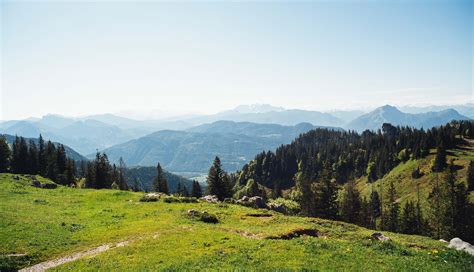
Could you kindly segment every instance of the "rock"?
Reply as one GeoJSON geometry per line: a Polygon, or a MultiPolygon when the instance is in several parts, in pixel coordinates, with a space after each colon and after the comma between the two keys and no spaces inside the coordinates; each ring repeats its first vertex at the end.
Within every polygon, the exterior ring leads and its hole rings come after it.
{"type": "Polygon", "coordinates": [[[42,183],[41,188],[48,189],[55,189],[57,188],[57,184],[51,183],[45,183],[47,184],[43,184],[42,183]]]}
{"type": "Polygon", "coordinates": [[[19,180],[20,179],[19,176],[15,175],[16,176],[13,176],[14,181],[15,180],[19,180]]]}
{"type": "Polygon", "coordinates": [[[286,209],[284,205],[283,204],[271,203],[266,206],[271,210],[281,213],[286,213],[286,209]]]}
{"type": "Polygon", "coordinates": [[[260,208],[266,208],[266,204],[262,197],[258,196],[254,196],[254,197],[249,198],[249,202],[255,206],[255,207],[260,208]]]}
{"type": "Polygon", "coordinates": [[[439,239],[440,242],[448,243],[449,242],[443,239],[439,239]]]}
{"type": "Polygon", "coordinates": [[[258,208],[267,208],[267,206],[264,200],[259,196],[250,197],[250,198],[247,196],[243,196],[241,199],[236,201],[236,203],[241,205],[253,207],[258,208]]]}
{"type": "Polygon", "coordinates": [[[206,195],[206,196],[199,198],[202,200],[206,201],[210,203],[217,203],[219,200],[216,195],[206,195]]]}
{"type": "Polygon", "coordinates": [[[41,188],[41,183],[37,180],[35,179],[31,181],[31,185],[34,187],[39,188],[41,188]]]}
{"type": "Polygon", "coordinates": [[[448,246],[449,248],[453,248],[457,250],[462,250],[474,256],[474,246],[467,242],[465,242],[459,238],[456,237],[456,238],[451,239],[448,246]]]}
{"type": "Polygon", "coordinates": [[[141,197],[139,201],[142,202],[156,202],[160,199],[161,195],[158,193],[148,193],[141,197]]]}
{"type": "Polygon", "coordinates": [[[389,241],[392,240],[388,237],[383,235],[383,234],[379,232],[376,232],[371,235],[372,240],[373,239],[374,239],[382,241],[389,241]]]}

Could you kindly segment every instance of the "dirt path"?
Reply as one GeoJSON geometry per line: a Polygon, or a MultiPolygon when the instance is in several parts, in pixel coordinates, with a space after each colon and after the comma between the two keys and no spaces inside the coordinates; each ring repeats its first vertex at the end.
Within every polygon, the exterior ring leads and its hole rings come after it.
{"type": "Polygon", "coordinates": [[[123,247],[128,245],[131,241],[124,241],[114,244],[105,244],[90,250],[85,251],[76,253],[68,256],[53,260],[47,261],[19,270],[21,272],[36,272],[45,271],[48,269],[56,267],[66,263],[74,261],[80,258],[85,257],[92,256],[109,250],[118,247],[123,247]]]}

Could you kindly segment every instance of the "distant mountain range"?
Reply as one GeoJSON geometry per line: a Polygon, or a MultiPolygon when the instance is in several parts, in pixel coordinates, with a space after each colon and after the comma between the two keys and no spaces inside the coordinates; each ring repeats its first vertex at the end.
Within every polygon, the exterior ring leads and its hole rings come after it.
{"type": "Polygon", "coordinates": [[[474,103],[455,105],[453,110],[449,106],[415,107],[404,107],[408,112],[403,112],[396,108],[388,105],[367,113],[358,110],[324,112],[281,108],[266,104],[242,105],[230,110],[210,115],[186,116],[156,120],[136,120],[110,114],[103,114],[72,118],[52,114],[37,118],[30,118],[23,120],[13,120],[0,122],[0,133],[35,138],[41,133],[45,139],[63,143],[82,154],[90,154],[98,151],[107,150],[114,160],[120,156],[127,157],[129,165],[154,165],[157,158],[162,158],[173,169],[194,169],[201,171],[205,162],[200,162],[195,168],[190,165],[178,168],[178,164],[195,163],[192,159],[181,160],[188,155],[184,150],[190,150],[204,153],[198,154],[194,160],[207,159],[214,153],[219,152],[226,155],[229,169],[237,169],[241,162],[253,157],[257,152],[289,142],[301,132],[320,126],[327,126],[362,131],[366,129],[378,130],[385,121],[397,125],[404,125],[427,128],[445,123],[454,119],[468,119],[474,115],[474,103]],[[157,145],[151,150],[141,150],[141,144],[133,148],[135,142],[149,141],[157,145]],[[172,139],[180,147],[165,148],[172,139]],[[202,150],[191,143],[202,143],[208,150],[202,150]],[[160,152],[160,145],[165,152],[158,156],[152,152],[160,152]],[[462,110],[466,115],[458,113],[456,109],[462,110]]]}
{"type": "Polygon", "coordinates": [[[146,166],[155,165],[159,162],[170,171],[177,172],[206,173],[212,161],[216,155],[220,156],[224,168],[229,171],[235,171],[261,151],[273,149],[284,143],[289,143],[299,135],[317,127],[307,123],[302,123],[295,126],[285,126],[273,124],[260,124],[245,122],[219,121],[210,124],[206,124],[183,131],[177,131],[167,130],[159,131],[137,139],[105,149],[104,151],[111,161],[117,161],[121,156],[127,165],[139,165],[146,166]]]}
{"type": "Polygon", "coordinates": [[[402,112],[395,107],[388,105],[373,110],[373,111],[363,115],[348,123],[344,128],[354,130],[361,132],[367,129],[374,130],[380,129],[383,123],[390,123],[393,125],[407,126],[427,129],[432,127],[441,125],[454,120],[469,120],[470,118],[462,115],[453,109],[449,109],[437,112],[429,112],[414,114],[406,113],[402,112]]]}

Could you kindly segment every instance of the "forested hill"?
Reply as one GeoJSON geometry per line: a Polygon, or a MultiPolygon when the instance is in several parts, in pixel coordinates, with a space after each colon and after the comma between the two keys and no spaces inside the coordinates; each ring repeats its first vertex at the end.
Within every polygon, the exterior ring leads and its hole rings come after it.
{"type": "Polygon", "coordinates": [[[260,153],[252,161],[245,165],[238,173],[239,183],[245,183],[247,179],[252,179],[269,188],[277,188],[286,189],[295,185],[294,177],[299,170],[306,179],[315,181],[334,178],[339,185],[367,174],[369,181],[374,181],[382,177],[398,164],[411,158],[422,158],[429,154],[430,149],[437,148],[445,149],[454,147],[464,141],[462,137],[474,137],[474,121],[454,121],[445,125],[426,130],[406,127],[396,127],[386,123],[379,132],[367,131],[360,134],[352,131],[339,131],[324,129],[316,129],[303,134],[290,144],[279,147],[274,152],[270,151],[260,153]]]}
{"type": "Polygon", "coordinates": [[[362,133],[334,131],[319,129],[313,130],[300,136],[290,144],[281,146],[274,152],[263,152],[232,176],[237,190],[245,190],[253,195],[276,198],[281,196],[296,201],[300,206],[302,215],[341,220],[374,229],[387,230],[411,234],[419,234],[446,239],[459,237],[474,243],[474,121],[454,121],[445,125],[426,130],[403,127],[395,127],[386,123],[378,132],[366,131],[362,133]],[[260,184],[257,188],[254,184],[260,184]]]}

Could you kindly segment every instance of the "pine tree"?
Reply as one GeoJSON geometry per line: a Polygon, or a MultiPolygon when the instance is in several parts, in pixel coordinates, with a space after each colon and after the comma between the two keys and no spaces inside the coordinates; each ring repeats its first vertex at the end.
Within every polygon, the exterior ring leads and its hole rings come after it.
{"type": "Polygon", "coordinates": [[[341,202],[340,207],[340,212],[342,220],[346,222],[353,223],[358,223],[360,218],[361,202],[360,195],[358,191],[355,187],[355,182],[352,180],[345,184],[341,202]]]}
{"type": "Polygon", "coordinates": [[[371,227],[375,229],[377,228],[377,223],[376,225],[377,219],[381,214],[382,213],[381,209],[382,209],[380,201],[379,194],[378,195],[377,191],[372,191],[372,193],[370,193],[370,211],[371,223],[371,227]]]}
{"type": "Polygon", "coordinates": [[[157,175],[154,179],[153,182],[153,187],[156,192],[160,192],[162,193],[169,194],[169,191],[167,181],[160,163],[158,163],[157,166],[157,175]]]}
{"type": "Polygon", "coordinates": [[[201,187],[198,181],[194,180],[193,181],[193,185],[191,195],[193,197],[199,198],[202,197],[202,192],[201,187]]]}
{"type": "Polygon", "coordinates": [[[1,136],[0,137],[0,173],[8,172],[10,168],[11,153],[10,148],[7,142],[5,137],[3,135],[1,136]]]}
{"type": "Polygon", "coordinates": [[[38,161],[38,150],[36,145],[34,141],[30,139],[29,144],[28,164],[29,172],[29,174],[38,174],[39,170],[38,161]]]}
{"type": "Polygon", "coordinates": [[[43,138],[41,134],[40,133],[39,141],[38,160],[39,174],[43,176],[46,176],[46,169],[47,161],[45,153],[45,143],[43,138]]]}
{"type": "Polygon", "coordinates": [[[220,158],[216,156],[212,165],[209,170],[207,178],[208,187],[207,188],[209,195],[216,195],[218,199],[222,201],[226,198],[231,196],[232,194],[231,190],[232,186],[231,186],[229,178],[226,172],[222,170],[220,158]]]}
{"type": "Polygon", "coordinates": [[[433,162],[432,171],[435,172],[441,172],[445,169],[447,165],[446,158],[446,151],[443,145],[441,144],[439,144],[437,148],[437,150],[435,158],[433,162]]]}
{"type": "Polygon", "coordinates": [[[467,177],[468,191],[474,191],[474,161],[472,160],[471,160],[468,168],[467,177]]]}
{"type": "Polygon", "coordinates": [[[295,190],[293,194],[293,198],[300,204],[301,210],[301,214],[305,216],[315,216],[315,205],[316,207],[315,199],[315,195],[310,182],[308,178],[304,174],[302,169],[304,164],[300,161],[298,165],[298,171],[295,177],[295,190]]]}
{"type": "Polygon", "coordinates": [[[393,181],[390,183],[386,198],[385,207],[382,211],[382,229],[394,232],[398,230],[399,205],[397,202],[397,193],[393,181]]]}
{"type": "Polygon", "coordinates": [[[417,222],[415,205],[410,201],[408,201],[405,205],[402,212],[400,225],[400,231],[403,233],[410,234],[414,234],[416,229],[417,222]]]}
{"type": "Polygon", "coordinates": [[[58,174],[57,159],[57,153],[56,148],[53,143],[50,142],[52,141],[48,141],[46,145],[45,153],[46,159],[46,177],[50,178],[51,180],[56,181],[57,179],[58,174]]]}
{"type": "Polygon", "coordinates": [[[331,179],[326,175],[317,187],[316,192],[316,210],[318,211],[318,215],[323,218],[330,219],[336,219],[338,214],[337,190],[336,179],[331,179]]]}
{"type": "Polygon", "coordinates": [[[66,165],[66,169],[64,174],[67,186],[68,185],[74,185],[75,183],[75,178],[76,172],[75,161],[71,159],[67,159],[66,165]]]}

